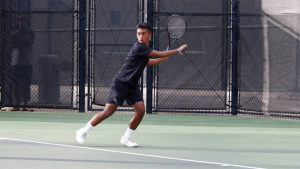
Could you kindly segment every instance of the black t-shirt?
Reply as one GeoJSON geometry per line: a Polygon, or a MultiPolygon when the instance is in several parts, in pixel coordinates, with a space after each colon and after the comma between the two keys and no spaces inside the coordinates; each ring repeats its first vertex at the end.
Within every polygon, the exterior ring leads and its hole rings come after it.
{"type": "Polygon", "coordinates": [[[118,81],[123,83],[130,87],[135,88],[138,86],[138,82],[142,74],[144,69],[149,61],[149,56],[148,56],[152,51],[153,49],[145,45],[138,42],[137,42],[133,44],[132,48],[119,72],[115,75],[114,80],[115,82],[118,81]]]}

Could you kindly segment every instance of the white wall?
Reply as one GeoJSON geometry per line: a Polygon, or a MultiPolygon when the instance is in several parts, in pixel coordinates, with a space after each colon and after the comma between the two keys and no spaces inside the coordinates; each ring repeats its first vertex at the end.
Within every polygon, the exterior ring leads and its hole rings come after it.
{"type": "Polygon", "coordinates": [[[262,9],[265,13],[272,14],[295,13],[300,13],[300,0],[262,0],[262,9]]]}

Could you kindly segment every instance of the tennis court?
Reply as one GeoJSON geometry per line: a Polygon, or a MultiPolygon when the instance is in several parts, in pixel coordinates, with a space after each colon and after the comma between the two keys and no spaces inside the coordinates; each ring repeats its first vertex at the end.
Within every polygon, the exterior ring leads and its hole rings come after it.
{"type": "Polygon", "coordinates": [[[80,128],[92,117],[93,113],[80,114],[76,113],[25,112],[0,112],[0,158],[1,168],[21,169],[26,168],[36,169],[45,168],[163,168],[207,168],[211,169],[228,168],[252,168],[285,169],[300,168],[300,148],[299,144],[300,136],[300,122],[292,120],[257,118],[233,116],[169,115],[146,115],[142,123],[131,138],[139,144],[139,148],[129,148],[119,144],[119,139],[127,127],[132,114],[115,114],[88,133],[85,144],[79,145],[75,139],[75,131],[80,128]]]}

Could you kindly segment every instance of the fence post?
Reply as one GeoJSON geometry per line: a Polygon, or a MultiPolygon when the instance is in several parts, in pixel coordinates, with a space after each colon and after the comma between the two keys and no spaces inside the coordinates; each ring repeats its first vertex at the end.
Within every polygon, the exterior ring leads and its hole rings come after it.
{"type": "MultiPolygon", "coordinates": [[[[0,49],[0,86],[2,91],[4,90],[4,85],[2,84],[6,84],[4,82],[4,72],[5,68],[4,65],[6,56],[5,53],[6,55],[4,48],[5,50],[5,40],[4,40],[6,33],[5,35],[4,16],[4,8],[5,8],[4,4],[4,0],[0,0],[0,46],[1,44],[0,49]]],[[[5,104],[3,104],[5,100],[4,93],[0,91],[1,92],[0,101],[0,105],[2,106],[5,104]]]]}
{"type": "MultiPolygon", "coordinates": [[[[152,114],[152,101],[153,97],[152,92],[153,74],[152,66],[147,66],[146,89],[146,113],[148,114],[152,114]]],[[[149,23],[153,28],[153,0],[147,0],[147,23],[149,23]]],[[[153,40],[152,42],[153,36],[149,42],[149,47],[152,48],[153,48],[153,40]]],[[[152,32],[153,34],[153,29],[152,32]]]]}
{"type": "Polygon", "coordinates": [[[238,111],[237,109],[238,101],[238,58],[239,34],[239,20],[238,16],[239,0],[232,0],[232,82],[231,87],[232,91],[231,100],[232,101],[231,106],[231,115],[237,115],[238,111]]]}
{"type": "Polygon", "coordinates": [[[85,16],[86,12],[85,8],[86,2],[86,0],[79,0],[79,42],[79,63],[78,61],[79,69],[79,108],[79,112],[85,112],[85,34],[86,18],[85,16]]]}
{"type": "MultiPolygon", "coordinates": [[[[139,4],[138,9],[139,7],[139,14],[138,23],[140,22],[144,22],[144,11],[145,13],[144,8],[144,0],[138,0],[139,4]]],[[[140,84],[141,86],[140,88],[141,92],[143,98],[144,96],[144,90],[143,92],[144,84],[144,74],[142,73],[140,80],[141,84],[140,84]]]]}

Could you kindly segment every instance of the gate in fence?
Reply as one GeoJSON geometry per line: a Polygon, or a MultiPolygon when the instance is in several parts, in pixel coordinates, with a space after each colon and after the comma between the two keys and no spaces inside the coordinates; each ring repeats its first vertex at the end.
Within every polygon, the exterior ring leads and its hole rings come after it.
{"type": "MultiPolygon", "coordinates": [[[[131,48],[132,44],[136,41],[136,24],[144,20],[144,16],[147,11],[152,10],[153,16],[148,15],[146,19],[153,25],[153,36],[152,41],[154,50],[165,50],[167,46],[167,34],[165,28],[167,18],[173,14],[178,14],[184,17],[188,23],[187,33],[172,47],[176,48],[181,44],[187,43],[189,46],[183,56],[176,55],[171,57],[168,61],[152,67],[153,81],[152,85],[146,85],[146,78],[148,71],[141,79],[141,91],[144,95],[146,101],[146,89],[153,91],[151,108],[153,111],[192,112],[208,112],[229,113],[228,84],[229,69],[228,69],[230,38],[229,19],[230,15],[229,10],[230,5],[228,1],[206,1],[203,5],[203,2],[185,1],[156,0],[150,4],[140,0],[113,1],[109,0],[90,0],[88,34],[89,49],[88,52],[88,85],[88,103],[90,110],[104,107],[111,81],[114,75],[118,72],[131,48]]],[[[130,108],[125,108],[125,110],[133,110],[130,108]]]]}

